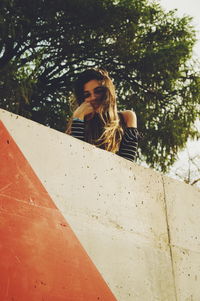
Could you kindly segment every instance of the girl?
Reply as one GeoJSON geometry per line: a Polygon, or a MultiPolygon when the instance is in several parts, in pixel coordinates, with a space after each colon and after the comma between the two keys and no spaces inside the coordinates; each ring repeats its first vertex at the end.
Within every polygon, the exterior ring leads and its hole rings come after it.
{"type": "Polygon", "coordinates": [[[70,121],[66,132],[74,137],[82,140],[114,153],[129,160],[134,161],[136,154],[138,142],[137,120],[135,112],[129,110],[121,112],[117,112],[117,107],[115,89],[113,83],[108,74],[108,72],[102,69],[95,69],[91,68],[81,73],[75,83],[74,92],[78,106],[74,112],[70,121]]]}

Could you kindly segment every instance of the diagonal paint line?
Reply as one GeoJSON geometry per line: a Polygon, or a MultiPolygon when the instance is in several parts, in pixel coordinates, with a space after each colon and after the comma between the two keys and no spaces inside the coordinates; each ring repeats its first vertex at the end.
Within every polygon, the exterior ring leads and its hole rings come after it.
{"type": "Polygon", "coordinates": [[[2,206],[7,209],[10,213],[0,209],[1,216],[0,221],[1,225],[0,232],[1,241],[0,246],[0,252],[1,260],[0,267],[2,271],[0,278],[1,287],[4,288],[0,292],[0,299],[2,300],[6,297],[14,297],[23,301],[27,300],[32,301],[38,299],[51,300],[88,301],[98,300],[111,301],[116,299],[75,235],[32,169],[22,153],[4,126],[1,121],[0,126],[0,134],[1,138],[0,151],[3,159],[1,164],[0,175],[2,187],[6,187],[3,192],[7,197],[0,196],[2,206]],[[19,174],[17,166],[19,166],[24,173],[19,174]],[[6,281],[9,279],[9,288],[6,281]]]}

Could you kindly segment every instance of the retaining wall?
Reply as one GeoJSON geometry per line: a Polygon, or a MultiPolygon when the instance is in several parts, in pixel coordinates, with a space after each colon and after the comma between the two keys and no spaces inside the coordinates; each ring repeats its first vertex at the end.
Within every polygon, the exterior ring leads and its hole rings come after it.
{"type": "MultiPolygon", "coordinates": [[[[139,166],[118,156],[95,147],[72,137],[0,109],[0,118],[2,122],[2,133],[4,125],[50,196],[55,206],[68,224],[79,242],[110,290],[111,294],[109,298],[99,297],[72,297],[59,293],[59,296],[55,295],[52,300],[114,300],[112,296],[120,301],[200,301],[200,229],[199,225],[200,217],[200,193],[198,189],[165,176],[153,170],[139,166]]],[[[51,300],[47,293],[43,299],[44,290],[37,297],[30,300],[51,300]]],[[[9,297],[12,291],[12,285],[2,291],[9,297]]],[[[4,244],[1,238],[0,245],[0,251],[4,249],[4,244]]],[[[0,187],[0,197],[4,200],[5,194],[1,194],[2,187],[0,187]]],[[[65,287],[72,285],[68,279],[65,287]]],[[[9,218],[16,214],[11,211],[9,218]]],[[[74,269],[79,270],[75,263],[74,269]]],[[[1,283],[5,287],[7,282],[1,283]]],[[[0,176],[7,177],[6,173],[0,176]]],[[[64,255],[68,256],[67,251],[64,255]]],[[[30,206],[34,206],[33,202],[30,206]]]]}

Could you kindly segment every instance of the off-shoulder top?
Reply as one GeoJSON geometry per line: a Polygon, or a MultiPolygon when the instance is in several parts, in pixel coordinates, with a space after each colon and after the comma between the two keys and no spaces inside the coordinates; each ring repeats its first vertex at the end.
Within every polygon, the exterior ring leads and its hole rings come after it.
{"type": "MultiPolygon", "coordinates": [[[[71,135],[74,137],[86,142],[88,142],[92,144],[95,144],[95,140],[99,138],[101,136],[103,129],[102,124],[100,120],[97,115],[94,118],[89,121],[85,120],[84,121],[77,118],[74,118],[72,122],[71,131],[71,135]],[[96,126],[96,130],[92,132],[91,130],[89,134],[88,128],[92,129],[96,126]]],[[[119,150],[116,154],[128,160],[133,161],[135,160],[137,153],[138,142],[138,138],[139,134],[137,128],[133,127],[126,127],[123,116],[121,113],[119,113],[120,123],[124,131],[122,139],[120,145],[119,150]]],[[[101,149],[104,146],[100,146],[101,149]]]]}

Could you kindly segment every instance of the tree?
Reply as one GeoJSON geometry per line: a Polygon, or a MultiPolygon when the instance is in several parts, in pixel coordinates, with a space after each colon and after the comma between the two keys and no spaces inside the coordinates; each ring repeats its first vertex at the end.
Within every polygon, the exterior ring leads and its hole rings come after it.
{"type": "Polygon", "coordinates": [[[188,138],[197,137],[197,132],[193,125],[199,112],[200,79],[191,61],[192,48],[195,41],[195,33],[189,17],[177,18],[174,11],[165,13],[158,4],[152,4],[145,0],[60,0],[56,1],[48,0],[2,0],[0,4],[1,15],[0,20],[0,63],[1,67],[0,74],[1,89],[0,102],[1,107],[29,118],[64,132],[66,121],[70,115],[70,98],[72,90],[72,83],[77,73],[89,66],[98,66],[105,67],[110,73],[114,80],[117,89],[119,109],[134,109],[138,115],[139,128],[145,135],[140,144],[140,157],[153,167],[159,170],[166,171],[171,164],[175,161],[178,150],[184,147],[188,138]]]}
{"type": "Polygon", "coordinates": [[[171,171],[171,176],[181,180],[188,184],[192,185],[193,186],[200,187],[200,155],[197,153],[192,155],[189,149],[187,147],[186,152],[187,150],[187,155],[185,160],[185,164],[183,165],[178,164],[178,161],[176,165],[176,162],[175,165],[171,171]]]}

